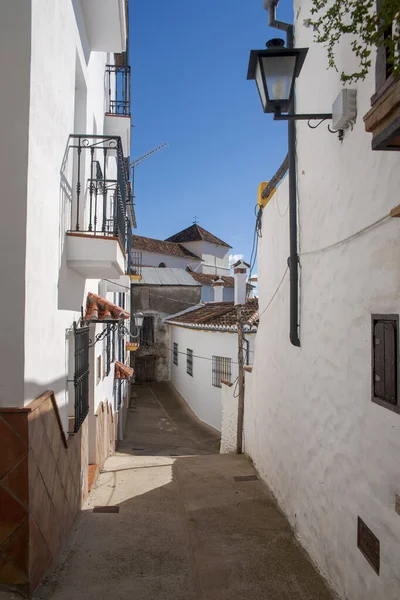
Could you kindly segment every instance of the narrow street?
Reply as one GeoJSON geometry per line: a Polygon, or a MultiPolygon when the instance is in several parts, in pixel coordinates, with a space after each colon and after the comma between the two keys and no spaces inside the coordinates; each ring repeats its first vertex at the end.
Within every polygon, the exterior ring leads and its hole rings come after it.
{"type": "Polygon", "coordinates": [[[163,383],[135,386],[129,410],[126,437],[117,454],[108,459],[86,504],[74,527],[67,545],[57,567],[35,594],[35,598],[54,600],[132,600],[237,600],[245,598],[249,600],[328,600],[331,596],[323,581],[295,542],[287,522],[278,510],[271,495],[256,475],[254,468],[244,456],[218,455],[218,437],[214,431],[200,423],[163,383]],[[116,507],[113,512],[93,512],[94,507],[116,507]]]}

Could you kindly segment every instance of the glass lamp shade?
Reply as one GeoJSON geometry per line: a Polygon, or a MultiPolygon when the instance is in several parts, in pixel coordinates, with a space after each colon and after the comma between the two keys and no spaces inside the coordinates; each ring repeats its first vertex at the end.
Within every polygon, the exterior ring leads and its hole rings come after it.
{"type": "Polygon", "coordinates": [[[287,112],[293,97],[295,79],[300,73],[308,49],[300,49],[296,48],[290,49],[280,47],[264,50],[251,50],[247,79],[255,79],[259,93],[260,99],[265,113],[272,113],[278,110],[282,112],[287,112]]]}
{"type": "Polygon", "coordinates": [[[142,312],[139,312],[134,314],[134,319],[135,327],[140,328],[144,325],[143,324],[144,316],[142,312]]]}

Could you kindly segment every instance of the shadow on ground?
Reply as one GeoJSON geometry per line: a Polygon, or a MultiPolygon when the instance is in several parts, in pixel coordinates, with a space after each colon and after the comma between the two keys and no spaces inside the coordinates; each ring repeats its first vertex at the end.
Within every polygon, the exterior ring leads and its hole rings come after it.
{"type": "Polygon", "coordinates": [[[331,596],[323,581],[296,543],[288,523],[277,507],[271,494],[258,478],[252,464],[243,456],[217,454],[218,437],[215,432],[196,423],[190,413],[181,413],[166,387],[141,389],[132,405],[136,407],[129,415],[128,431],[130,436],[117,453],[108,459],[93,491],[72,532],[69,543],[55,570],[34,596],[39,600],[106,600],[244,600],[329,600],[331,596]],[[115,512],[93,512],[94,507],[114,507],[115,512]],[[182,456],[187,449],[191,449],[192,456],[182,456]]]}

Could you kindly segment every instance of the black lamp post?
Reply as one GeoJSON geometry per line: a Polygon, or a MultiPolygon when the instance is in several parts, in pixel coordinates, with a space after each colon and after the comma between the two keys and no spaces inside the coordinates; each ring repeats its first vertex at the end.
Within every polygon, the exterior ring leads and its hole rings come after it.
{"type": "Polygon", "coordinates": [[[305,120],[318,119],[323,120],[332,118],[332,113],[314,114],[295,114],[289,112],[294,96],[294,88],[295,80],[299,75],[308,51],[308,48],[284,48],[284,40],[278,38],[268,41],[266,50],[251,50],[247,78],[256,82],[264,113],[274,113],[274,120],[305,120]]]}

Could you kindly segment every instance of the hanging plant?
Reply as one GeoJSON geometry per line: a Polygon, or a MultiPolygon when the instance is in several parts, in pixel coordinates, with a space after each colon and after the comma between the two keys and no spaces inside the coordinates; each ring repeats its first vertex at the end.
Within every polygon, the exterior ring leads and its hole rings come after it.
{"type": "Polygon", "coordinates": [[[351,36],[351,47],[358,60],[358,70],[352,73],[341,71],[341,82],[354,82],[365,79],[371,66],[371,57],[376,47],[385,46],[388,69],[395,77],[400,75],[400,0],[378,0],[378,7],[375,0],[332,0],[312,0],[311,18],[306,20],[306,24],[313,27],[315,32],[315,41],[324,45],[327,49],[329,66],[338,70],[336,65],[335,50],[337,44],[346,34],[351,36]]]}

